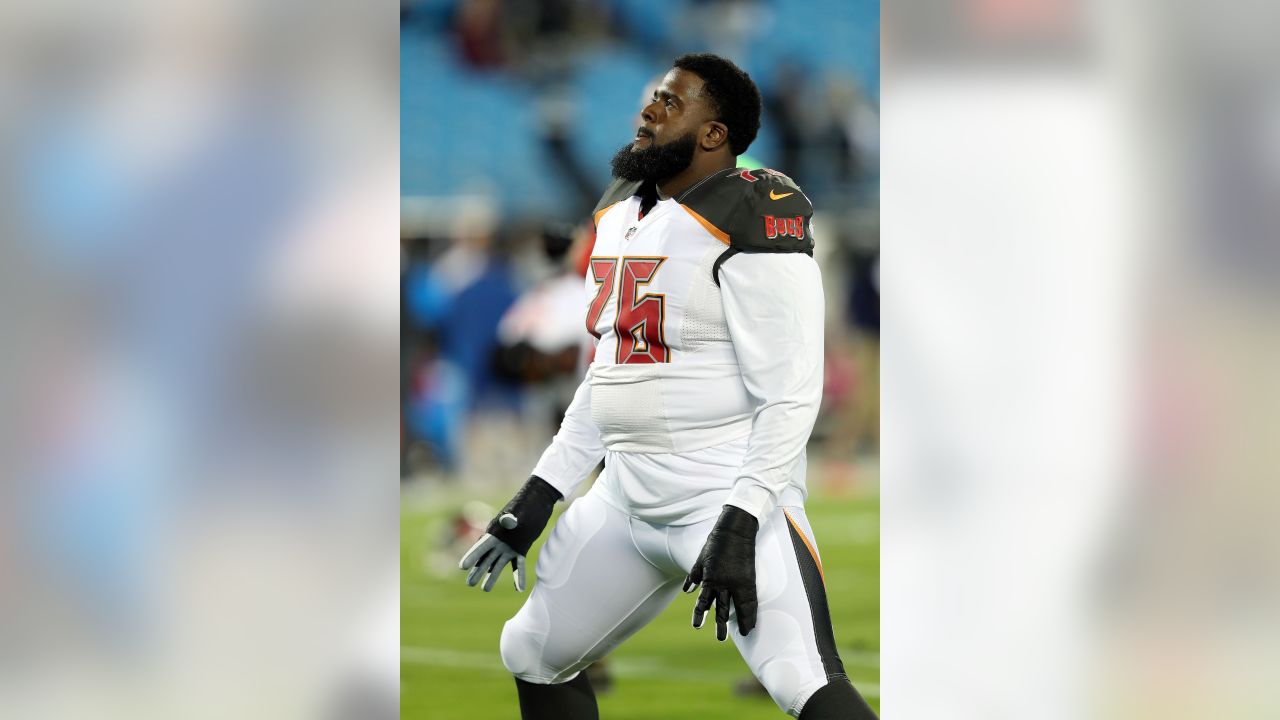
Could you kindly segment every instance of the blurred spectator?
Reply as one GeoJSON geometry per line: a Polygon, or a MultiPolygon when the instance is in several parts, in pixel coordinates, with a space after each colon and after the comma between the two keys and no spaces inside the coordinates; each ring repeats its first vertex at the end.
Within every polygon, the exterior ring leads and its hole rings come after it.
{"type": "Polygon", "coordinates": [[[837,182],[844,183],[859,182],[862,178],[879,178],[879,110],[852,78],[835,74],[827,82],[827,97],[831,134],[840,152],[835,152],[837,182]]]}
{"type": "Polygon", "coordinates": [[[590,341],[585,325],[578,320],[585,294],[583,279],[574,273],[566,256],[572,243],[572,227],[554,225],[543,232],[541,245],[547,259],[555,269],[553,273],[524,292],[501,319],[498,330],[500,368],[512,377],[526,383],[544,382],[566,374],[575,374],[582,347],[590,341]]]}
{"type": "Polygon", "coordinates": [[[500,0],[462,0],[458,6],[454,21],[455,45],[460,58],[465,65],[477,69],[492,69],[502,67],[507,63],[510,53],[510,43],[506,35],[506,26],[502,21],[502,8],[500,0]]]}
{"type": "Polygon", "coordinates": [[[501,371],[525,384],[528,415],[545,418],[550,432],[555,431],[582,377],[582,361],[593,342],[581,318],[586,295],[583,277],[577,271],[570,249],[580,245],[582,229],[575,241],[575,230],[569,226],[552,226],[543,231],[541,245],[547,261],[553,269],[550,275],[528,289],[505,314],[498,328],[499,350],[498,364],[501,371]]]}
{"type": "Polygon", "coordinates": [[[780,166],[786,174],[794,179],[802,186],[807,187],[803,153],[806,140],[803,115],[805,86],[803,73],[794,62],[786,61],[778,65],[770,86],[765,90],[763,100],[768,122],[777,138],[779,150],[780,166]]]}
{"type": "Polygon", "coordinates": [[[588,216],[597,201],[600,189],[581,161],[574,139],[580,133],[577,125],[578,107],[574,102],[572,89],[562,83],[557,83],[544,91],[539,105],[541,142],[551,162],[552,167],[556,168],[569,187],[575,200],[575,214],[582,217],[588,216]]]}
{"type": "Polygon", "coordinates": [[[818,131],[819,143],[828,149],[824,155],[832,160],[829,171],[836,184],[845,187],[865,179],[879,177],[879,112],[852,79],[839,74],[833,74],[828,78],[818,131]]]}
{"type": "Polygon", "coordinates": [[[768,25],[769,12],[759,0],[690,0],[688,14],[690,23],[684,27],[697,31],[695,36],[684,38],[688,47],[728,57],[741,57],[751,39],[760,35],[763,28],[768,25]]]}
{"type": "Polygon", "coordinates": [[[408,372],[406,422],[410,447],[414,438],[426,441],[443,468],[455,468],[459,450],[459,428],[465,425],[466,412],[488,402],[511,403],[510,388],[494,378],[492,361],[497,345],[496,332],[499,320],[515,299],[514,279],[506,259],[492,251],[494,219],[487,209],[457,215],[455,225],[456,238],[435,261],[425,261],[422,254],[410,254],[411,262],[404,275],[405,317],[402,341],[408,345],[407,358],[414,364],[408,372]]]}

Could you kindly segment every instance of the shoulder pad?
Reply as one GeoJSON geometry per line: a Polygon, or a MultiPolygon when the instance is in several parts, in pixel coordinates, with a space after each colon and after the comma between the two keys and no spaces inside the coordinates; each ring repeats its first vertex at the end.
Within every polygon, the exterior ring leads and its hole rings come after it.
{"type": "Polygon", "coordinates": [[[733,246],[745,252],[801,252],[812,254],[814,243],[810,226],[813,209],[809,200],[793,180],[781,173],[767,168],[749,170],[747,174],[758,179],[750,184],[748,197],[733,234],[733,246]]]}
{"type": "Polygon", "coordinates": [[[642,183],[638,181],[627,181],[615,178],[606,189],[602,197],[593,210],[593,221],[597,226],[602,213],[613,205],[638,193],[642,183]]]}
{"type": "Polygon", "coordinates": [[[810,230],[812,207],[807,197],[789,177],[770,169],[749,169],[738,168],[715,175],[686,192],[679,200],[724,234],[722,239],[740,252],[801,252],[812,254],[814,244],[810,230]]]}
{"type": "Polygon", "coordinates": [[[739,169],[725,169],[702,180],[675,198],[710,232],[726,244],[731,244],[731,237],[737,216],[741,210],[748,186],[747,182],[741,178],[739,169]]]}

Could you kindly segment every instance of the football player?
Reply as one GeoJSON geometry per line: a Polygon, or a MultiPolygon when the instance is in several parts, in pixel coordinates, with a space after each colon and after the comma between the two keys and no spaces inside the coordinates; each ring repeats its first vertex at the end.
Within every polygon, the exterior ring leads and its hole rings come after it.
{"type": "Polygon", "coordinates": [[[461,560],[469,583],[491,590],[504,567],[511,564],[518,591],[526,585],[525,556],[548,522],[555,503],[569,497],[603,458],[606,468],[590,491],[567,508],[545,544],[536,567],[538,582],[522,609],[504,626],[499,647],[505,667],[514,675],[523,719],[597,719],[596,700],[583,669],[621,644],[665,609],[680,590],[700,591],[693,609],[693,628],[713,620],[719,641],[731,637],[745,661],[782,710],[803,720],[876,717],[847,678],[834,641],[818,548],[804,513],[806,448],[822,394],[824,303],[819,268],[813,259],[812,206],[797,184],[774,170],[735,167],[760,127],[761,95],[747,74],[718,55],[679,56],[643,109],[636,135],[611,160],[614,178],[595,211],[596,239],[587,272],[586,328],[597,340],[592,362],[559,429],[527,481],[461,560]]]}

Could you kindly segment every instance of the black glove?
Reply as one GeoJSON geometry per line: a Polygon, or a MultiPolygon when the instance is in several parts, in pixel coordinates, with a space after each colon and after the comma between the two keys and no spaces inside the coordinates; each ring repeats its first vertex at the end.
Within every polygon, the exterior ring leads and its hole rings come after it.
{"type": "Polygon", "coordinates": [[[459,564],[461,570],[471,570],[467,578],[468,585],[474,587],[483,575],[489,574],[482,588],[487,592],[493,588],[503,568],[509,563],[513,566],[515,588],[522,592],[525,586],[525,558],[532,544],[543,531],[551,516],[555,502],[563,499],[561,493],[538,476],[532,476],[490,523],[484,536],[465,553],[459,564]]]}
{"type": "Polygon", "coordinates": [[[727,637],[727,626],[731,602],[736,611],[740,634],[745,636],[755,627],[757,607],[755,572],[755,545],[758,528],[758,519],[738,507],[726,505],[711,532],[684,585],[684,592],[689,593],[700,584],[704,587],[693,611],[693,628],[702,627],[704,614],[716,604],[717,640],[724,641],[727,637]]]}

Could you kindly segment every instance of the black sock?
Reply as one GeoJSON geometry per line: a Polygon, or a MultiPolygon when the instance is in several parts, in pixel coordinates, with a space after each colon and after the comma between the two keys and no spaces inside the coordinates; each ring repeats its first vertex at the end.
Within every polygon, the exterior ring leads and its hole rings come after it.
{"type": "Polygon", "coordinates": [[[819,690],[805,704],[798,720],[874,720],[878,717],[849,681],[837,677],[819,690]]]}
{"type": "Polygon", "coordinates": [[[522,720],[598,720],[599,716],[595,696],[585,672],[580,672],[573,680],[559,684],[543,685],[531,683],[516,678],[522,720]]]}

